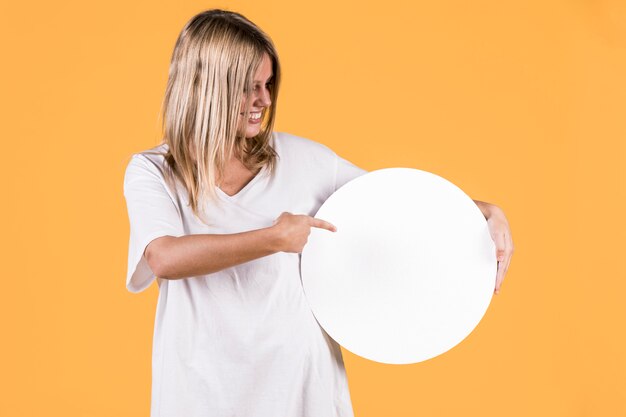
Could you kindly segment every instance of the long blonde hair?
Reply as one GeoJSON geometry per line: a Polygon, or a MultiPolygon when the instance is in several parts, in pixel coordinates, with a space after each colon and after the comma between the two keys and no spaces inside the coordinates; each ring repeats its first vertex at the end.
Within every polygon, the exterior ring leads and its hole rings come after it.
{"type": "MultiPolygon", "coordinates": [[[[217,175],[223,179],[225,165],[231,154],[240,157],[245,166],[254,171],[266,166],[269,176],[274,172],[277,155],[270,143],[275,118],[277,97],[280,80],[280,66],[278,56],[272,41],[260,28],[239,13],[217,9],[211,9],[200,13],[190,19],[179,34],[172,54],[166,90],[161,109],[163,140],[169,148],[164,155],[167,163],[168,182],[173,185],[177,178],[186,189],[193,213],[206,224],[201,215],[200,210],[207,198],[218,202],[215,188],[217,175]],[[255,137],[246,139],[245,133],[238,131],[238,119],[242,97],[251,97],[253,78],[265,53],[272,60],[273,76],[273,86],[270,90],[271,106],[265,111],[260,132],[255,137]]],[[[248,120],[249,112],[246,107],[243,121],[248,120]]]]}

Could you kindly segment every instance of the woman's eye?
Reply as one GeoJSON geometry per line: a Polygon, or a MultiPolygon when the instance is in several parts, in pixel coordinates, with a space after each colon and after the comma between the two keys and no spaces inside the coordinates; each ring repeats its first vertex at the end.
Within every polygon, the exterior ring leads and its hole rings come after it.
{"type": "MultiPolygon", "coordinates": [[[[266,83],[265,86],[266,89],[270,89],[273,87],[273,83],[271,81],[270,83],[266,83]]],[[[260,89],[260,85],[256,84],[253,88],[255,92],[258,92],[260,89]]],[[[246,91],[245,89],[244,92],[246,91]]]]}

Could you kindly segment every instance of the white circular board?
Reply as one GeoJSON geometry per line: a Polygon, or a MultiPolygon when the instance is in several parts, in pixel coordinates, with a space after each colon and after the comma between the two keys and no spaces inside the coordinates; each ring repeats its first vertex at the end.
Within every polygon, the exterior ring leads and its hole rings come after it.
{"type": "Polygon", "coordinates": [[[357,355],[378,362],[392,364],[406,364],[420,362],[444,353],[465,339],[477,325],[487,310],[494,291],[497,266],[494,243],[490,236],[486,220],[474,202],[458,187],[435,174],[411,168],[387,168],[370,172],[350,181],[329,197],[314,216],[337,226],[336,233],[314,227],[302,252],[301,273],[305,295],[319,324],[340,345],[357,355]]]}

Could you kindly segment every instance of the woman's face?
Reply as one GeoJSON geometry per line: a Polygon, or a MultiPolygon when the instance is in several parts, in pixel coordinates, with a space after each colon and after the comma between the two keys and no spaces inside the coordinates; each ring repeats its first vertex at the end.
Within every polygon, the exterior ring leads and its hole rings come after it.
{"type": "Polygon", "coordinates": [[[254,77],[253,89],[248,103],[245,97],[242,101],[240,110],[239,121],[239,126],[242,127],[245,109],[249,105],[250,117],[243,125],[245,129],[245,137],[250,138],[255,136],[259,133],[263,116],[271,104],[271,100],[270,93],[273,81],[272,62],[268,54],[264,54],[262,61],[254,77]]]}

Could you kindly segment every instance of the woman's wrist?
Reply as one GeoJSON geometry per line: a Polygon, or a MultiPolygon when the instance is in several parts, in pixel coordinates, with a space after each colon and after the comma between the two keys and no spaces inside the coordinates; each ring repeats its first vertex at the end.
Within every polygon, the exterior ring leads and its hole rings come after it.
{"type": "Polygon", "coordinates": [[[489,219],[493,216],[504,215],[503,211],[497,206],[493,204],[477,200],[473,200],[485,218],[485,219],[489,219]]]}
{"type": "Polygon", "coordinates": [[[283,251],[283,239],[282,235],[277,227],[274,225],[260,230],[265,234],[264,239],[267,244],[268,249],[275,253],[283,251]]]}

